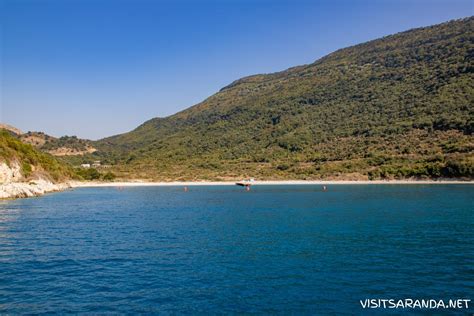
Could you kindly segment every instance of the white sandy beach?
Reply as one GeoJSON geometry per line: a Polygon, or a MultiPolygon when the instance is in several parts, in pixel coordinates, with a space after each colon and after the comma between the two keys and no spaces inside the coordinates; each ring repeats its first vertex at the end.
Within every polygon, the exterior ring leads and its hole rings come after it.
{"type": "MultiPolygon", "coordinates": [[[[356,185],[379,184],[474,184],[474,181],[446,180],[441,180],[437,181],[431,180],[384,180],[362,181],[328,180],[327,181],[321,180],[291,180],[259,181],[255,180],[251,185],[341,185],[346,184],[356,185]]],[[[72,182],[70,187],[117,187],[128,186],[126,187],[139,186],[202,186],[225,185],[235,185],[237,181],[211,181],[165,182],[129,181],[131,182],[72,182]]]]}

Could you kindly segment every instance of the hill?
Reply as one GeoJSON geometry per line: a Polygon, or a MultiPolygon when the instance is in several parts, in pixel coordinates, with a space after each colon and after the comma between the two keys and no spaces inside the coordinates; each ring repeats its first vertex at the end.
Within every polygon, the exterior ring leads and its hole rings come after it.
{"type": "Polygon", "coordinates": [[[54,182],[58,182],[71,179],[77,177],[72,168],[68,165],[59,161],[51,155],[39,151],[31,145],[23,143],[14,135],[11,132],[4,129],[0,129],[0,169],[1,183],[8,182],[19,182],[37,178],[46,179],[54,182]]]}
{"type": "Polygon", "coordinates": [[[167,180],[226,179],[254,176],[263,179],[295,178],[300,179],[372,179],[422,177],[474,177],[474,144],[472,135],[474,128],[474,74],[473,58],[474,18],[470,17],[433,26],[411,30],[336,51],[312,63],[271,74],[254,75],[237,80],[197,105],[169,117],[151,119],[131,132],[103,139],[93,144],[99,151],[91,156],[115,165],[116,172],[123,177],[134,177],[167,180]]]}
{"type": "Polygon", "coordinates": [[[95,152],[96,150],[92,145],[91,141],[84,139],[77,138],[76,136],[63,136],[58,138],[48,135],[43,132],[30,132],[24,133],[17,128],[7,124],[0,123],[0,129],[6,130],[23,142],[31,145],[43,151],[55,156],[78,156],[95,152]]]}
{"type": "Polygon", "coordinates": [[[23,134],[23,132],[19,129],[10,125],[2,123],[0,123],[0,129],[3,129],[9,131],[14,134],[19,135],[23,134]]]}
{"type": "Polygon", "coordinates": [[[32,145],[43,151],[51,154],[55,156],[71,156],[82,155],[92,153],[97,150],[91,145],[91,141],[83,139],[78,138],[75,136],[63,136],[59,138],[54,137],[46,134],[42,132],[27,132],[18,136],[24,142],[32,145]]]}

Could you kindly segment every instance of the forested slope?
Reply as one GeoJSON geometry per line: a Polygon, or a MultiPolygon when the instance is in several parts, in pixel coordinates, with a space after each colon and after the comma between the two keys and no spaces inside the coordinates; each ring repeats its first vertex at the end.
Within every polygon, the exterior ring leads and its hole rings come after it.
{"type": "Polygon", "coordinates": [[[103,139],[93,144],[99,151],[92,156],[114,164],[122,176],[165,180],[188,179],[224,179],[252,176],[269,179],[292,178],[308,179],[331,178],[360,179],[424,177],[473,177],[474,83],[474,17],[411,30],[336,51],[311,64],[295,67],[278,73],[257,75],[239,79],[197,105],[169,117],[151,119],[131,132],[103,139]]]}

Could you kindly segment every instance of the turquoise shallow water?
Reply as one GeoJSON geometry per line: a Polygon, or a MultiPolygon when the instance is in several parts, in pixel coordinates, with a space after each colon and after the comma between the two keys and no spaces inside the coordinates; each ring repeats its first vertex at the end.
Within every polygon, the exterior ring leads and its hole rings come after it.
{"type": "Polygon", "coordinates": [[[368,298],[432,298],[436,299],[467,298],[474,299],[474,185],[332,185],[323,193],[320,186],[256,186],[249,192],[235,186],[189,187],[189,192],[183,192],[182,187],[132,187],[121,190],[114,188],[83,188],[36,198],[0,202],[0,313],[7,313],[203,313],[363,314],[359,301],[368,298]]]}

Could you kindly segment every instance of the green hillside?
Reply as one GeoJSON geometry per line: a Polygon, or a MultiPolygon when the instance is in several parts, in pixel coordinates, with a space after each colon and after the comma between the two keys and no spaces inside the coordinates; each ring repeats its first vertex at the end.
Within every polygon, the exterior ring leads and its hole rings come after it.
{"type": "Polygon", "coordinates": [[[91,145],[91,141],[78,138],[75,136],[63,136],[59,138],[53,137],[42,132],[30,132],[24,133],[16,134],[21,141],[25,143],[30,144],[42,151],[49,153],[55,156],[69,156],[82,155],[96,151],[91,145]]]}
{"type": "Polygon", "coordinates": [[[474,17],[407,31],[337,51],[311,64],[296,67],[277,73],[251,76],[239,79],[197,105],[169,117],[149,120],[131,132],[103,139],[93,144],[99,151],[92,155],[114,165],[120,176],[166,180],[226,179],[250,176],[262,179],[343,179],[364,179],[426,177],[474,177],[474,149],[473,134],[474,126],[474,17]]]}
{"type": "Polygon", "coordinates": [[[77,177],[72,168],[67,164],[59,161],[51,155],[39,151],[29,144],[26,144],[22,142],[8,131],[0,128],[0,162],[5,162],[9,165],[16,162],[20,165],[21,169],[20,171],[24,178],[27,179],[34,176],[39,176],[43,178],[48,178],[53,181],[62,181],[77,177]]]}

